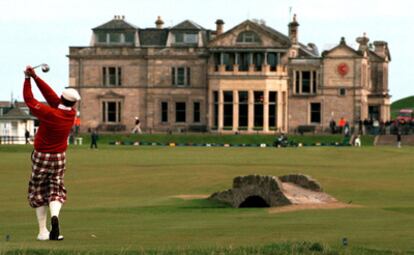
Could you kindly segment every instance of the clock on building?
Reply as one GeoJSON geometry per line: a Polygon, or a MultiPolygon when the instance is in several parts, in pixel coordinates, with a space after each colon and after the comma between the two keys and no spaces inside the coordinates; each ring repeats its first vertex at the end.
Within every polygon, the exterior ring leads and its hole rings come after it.
{"type": "Polygon", "coordinates": [[[346,75],[349,71],[349,66],[345,63],[340,63],[337,67],[337,71],[342,77],[346,75]]]}

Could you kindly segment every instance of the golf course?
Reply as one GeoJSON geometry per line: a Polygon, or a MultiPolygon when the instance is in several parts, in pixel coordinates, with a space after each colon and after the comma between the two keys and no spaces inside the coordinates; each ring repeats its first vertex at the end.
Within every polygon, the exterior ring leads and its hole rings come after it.
{"type": "Polygon", "coordinates": [[[347,147],[321,146],[285,148],[235,147],[190,147],[105,145],[93,151],[87,145],[71,146],[67,152],[67,168],[65,176],[65,185],[68,191],[68,199],[60,214],[61,232],[65,237],[65,241],[36,241],[38,227],[34,210],[29,207],[26,197],[27,186],[31,170],[30,154],[32,150],[32,145],[0,145],[0,254],[339,254],[414,254],[414,147],[347,147]],[[325,192],[342,202],[353,205],[347,208],[302,210],[275,213],[270,208],[234,208],[202,198],[216,192],[231,188],[233,177],[254,174],[278,176],[293,173],[302,173],[315,178],[322,186],[325,192]]]}

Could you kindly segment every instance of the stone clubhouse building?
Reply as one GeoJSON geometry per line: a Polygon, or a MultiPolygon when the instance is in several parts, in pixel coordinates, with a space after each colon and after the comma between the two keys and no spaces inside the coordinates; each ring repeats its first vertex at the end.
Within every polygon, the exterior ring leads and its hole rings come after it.
{"type": "Polygon", "coordinates": [[[391,59],[386,41],[375,41],[371,44],[365,34],[357,39],[358,49],[351,48],[342,37],[337,46],[321,53],[312,42],[306,45],[299,42],[299,24],[294,16],[288,27],[288,36],[266,25],[263,21],[247,20],[224,32],[224,20],[216,20],[216,30],[206,29],[188,19],[169,28],[163,28],[164,23],[159,16],[153,28],[140,28],[127,22],[123,16],[115,16],[112,20],[93,29],[90,46],[69,48],[69,78],[70,86],[78,89],[82,98],[79,108],[82,132],[94,127],[101,131],[130,131],[135,124],[135,117],[139,117],[144,132],[166,132],[197,131],[253,133],[292,132],[301,126],[311,127],[320,132],[327,130],[332,119],[337,122],[343,116],[352,126],[364,119],[390,120],[390,98],[388,87],[388,64],[391,59]]]}

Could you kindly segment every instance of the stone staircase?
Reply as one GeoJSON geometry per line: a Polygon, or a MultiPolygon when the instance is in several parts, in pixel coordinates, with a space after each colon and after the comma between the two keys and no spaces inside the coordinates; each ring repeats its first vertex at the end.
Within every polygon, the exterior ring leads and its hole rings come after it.
{"type": "MultiPolygon", "coordinates": [[[[381,146],[386,145],[393,146],[397,146],[397,136],[395,135],[379,135],[375,137],[374,144],[375,146],[379,145],[381,146]]],[[[402,146],[411,145],[409,146],[414,146],[414,135],[402,135],[401,139],[402,145],[402,146]]]]}

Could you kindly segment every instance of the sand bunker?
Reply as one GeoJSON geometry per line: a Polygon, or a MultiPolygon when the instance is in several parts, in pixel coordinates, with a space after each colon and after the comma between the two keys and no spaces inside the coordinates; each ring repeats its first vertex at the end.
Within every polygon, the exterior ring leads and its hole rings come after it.
{"type": "Polygon", "coordinates": [[[209,195],[201,194],[182,194],[180,195],[172,196],[173,198],[177,198],[185,200],[200,199],[205,199],[209,197],[209,195]]]}
{"type": "Polygon", "coordinates": [[[333,197],[323,192],[318,192],[303,188],[291,183],[282,183],[282,187],[285,195],[292,203],[291,205],[287,205],[279,207],[273,207],[268,209],[269,213],[279,213],[297,211],[301,210],[318,209],[335,209],[357,207],[361,207],[350,203],[344,203],[337,200],[333,197]]]}

